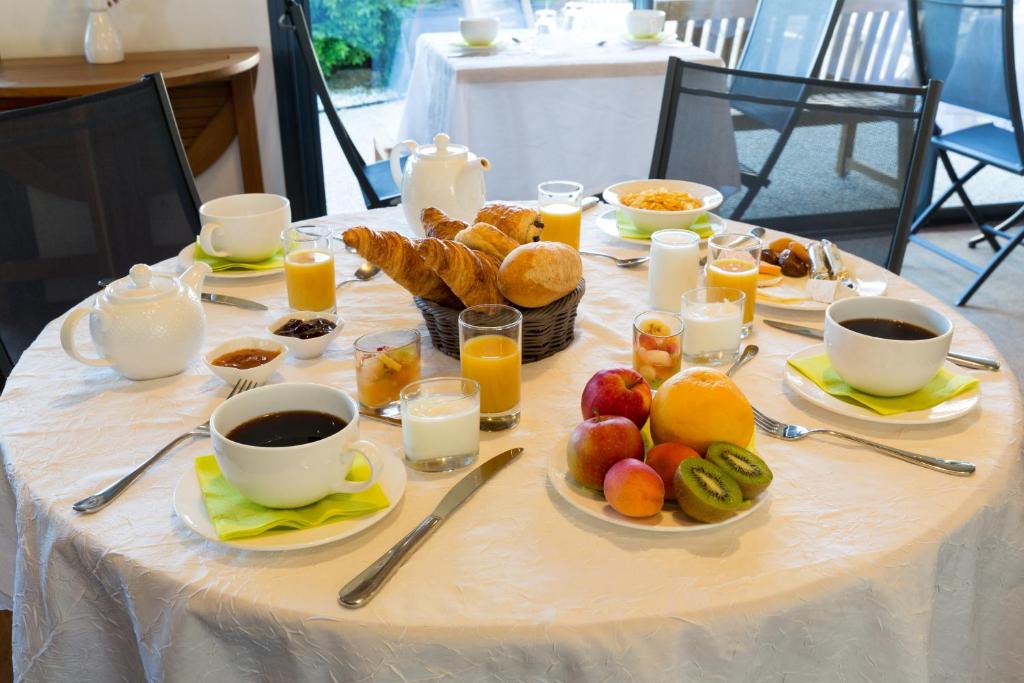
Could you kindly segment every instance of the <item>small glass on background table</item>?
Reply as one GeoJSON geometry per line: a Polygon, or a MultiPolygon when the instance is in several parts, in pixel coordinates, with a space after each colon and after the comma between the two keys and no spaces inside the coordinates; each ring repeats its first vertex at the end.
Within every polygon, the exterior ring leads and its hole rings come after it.
{"type": "Polygon", "coordinates": [[[706,272],[706,286],[711,287],[721,287],[737,289],[745,294],[743,322],[743,337],[747,336],[751,331],[755,308],[760,257],[763,246],[762,240],[752,235],[726,233],[713,236],[709,240],[709,249],[706,272]]]}
{"type": "Polygon", "coordinates": [[[414,329],[400,329],[365,334],[354,342],[358,396],[361,408],[376,414],[392,414],[397,412],[402,388],[420,378],[420,333],[414,329]]]}
{"type": "Polygon", "coordinates": [[[680,303],[680,298],[685,291],[697,287],[699,283],[700,269],[699,234],[685,229],[667,229],[654,232],[651,237],[651,244],[649,270],[649,304],[654,309],[668,311],[678,311],[680,303]]]}
{"type": "Polygon", "coordinates": [[[332,246],[332,229],[326,226],[306,225],[286,228],[281,234],[287,290],[290,308],[299,311],[323,312],[336,313],[336,292],[334,252],[332,246]]]}
{"type": "Polygon", "coordinates": [[[653,389],[657,389],[667,379],[679,371],[681,366],[682,348],[683,320],[678,314],[666,311],[644,311],[634,318],[633,327],[633,367],[648,383],[653,389]]]}
{"type": "Polygon", "coordinates": [[[539,209],[544,226],[541,235],[541,241],[552,241],[564,243],[578,250],[580,245],[581,217],[581,206],[583,187],[580,183],[569,181],[550,181],[538,184],[538,199],[539,209]]]}
{"type": "Polygon", "coordinates": [[[404,455],[407,464],[413,469],[430,472],[450,471],[473,463],[478,458],[480,429],[480,386],[473,380],[457,377],[437,377],[413,382],[402,389],[400,400],[404,455]]]}
{"type": "Polygon", "coordinates": [[[461,376],[477,381],[480,387],[480,428],[486,431],[498,431],[515,427],[520,421],[522,314],[516,308],[498,304],[485,304],[464,309],[459,316],[461,376]]]}
{"type": "Polygon", "coordinates": [[[722,287],[706,287],[687,291],[682,298],[682,315],[684,326],[682,350],[684,360],[689,363],[715,365],[732,362],[736,357],[741,343],[746,294],[738,289],[722,287]]]}

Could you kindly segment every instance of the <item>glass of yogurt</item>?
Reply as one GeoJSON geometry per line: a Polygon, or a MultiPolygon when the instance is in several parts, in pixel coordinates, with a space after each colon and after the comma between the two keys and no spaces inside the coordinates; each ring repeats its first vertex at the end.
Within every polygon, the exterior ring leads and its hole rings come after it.
{"type": "Polygon", "coordinates": [[[438,377],[414,382],[401,389],[400,401],[405,462],[413,469],[431,472],[449,471],[472,464],[479,454],[480,410],[480,386],[475,380],[458,377],[438,377]]]}
{"type": "Polygon", "coordinates": [[[745,293],[737,289],[722,287],[703,287],[689,290],[682,295],[681,305],[684,324],[682,349],[684,362],[696,364],[716,365],[733,361],[738,353],[742,335],[745,293]]]}

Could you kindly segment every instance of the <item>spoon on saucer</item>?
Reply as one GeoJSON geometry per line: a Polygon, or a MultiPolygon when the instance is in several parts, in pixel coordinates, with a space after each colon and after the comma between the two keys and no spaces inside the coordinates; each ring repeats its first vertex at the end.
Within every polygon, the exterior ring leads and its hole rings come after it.
{"type": "Polygon", "coordinates": [[[579,253],[582,254],[607,258],[613,260],[618,267],[623,268],[628,268],[643,264],[650,260],[649,256],[626,258],[620,258],[599,252],[580,250],[579,253]]]}
{"type": "Polygon", "coordinates": [[[353,274],[354,277],[343,280],[336,285],[336,289],[347,283],[358,281],[366,281],[377,275],[380,271],[380,267],[365,261],[356,269],[356,270],[353,274]]]}

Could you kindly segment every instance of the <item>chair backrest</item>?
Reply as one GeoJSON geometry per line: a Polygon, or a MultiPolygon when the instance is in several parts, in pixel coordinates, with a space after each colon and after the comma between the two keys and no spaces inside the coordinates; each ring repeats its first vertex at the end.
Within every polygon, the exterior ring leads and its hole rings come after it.
{"type": "Polygon", "coordinates": [[[123,275],[137,262],[154,263],[174,255],[194,239],[200,228],[198,197],[161,74],[153,74],[130,86],[68,100],[0,113],[0,337],[15,362],[45,324],[96,290],[97,278],[123,275]]]}
{"type": "Polygon", "coordinates": [[[726,66],[733,68],[737,66],[751,21],[757,6],[757,0],[656,0],[655,8],[666,12],[666,19],[676,21],[678,39],[712,52],[721,58],[726,66]]]}
{"type": "MultiPolygon", "coordinates": [[[[784,145],[768,177],[744,215],[746,221],[810,237],[829,237],[847,250],[899,273],[912,218],[912,204],[922,177],[923,157],[933,122],[941,84],[932,82],[926,87],[877,86],[747,72],[682,62],[672,57],[669,63],[650,177],[684,179],[702,182],[707,172],[706,158],[714,156],[737,165],[740,170],[758,168],[779,142],[784,145]],[[761,126],[747,127],[729,114],[752,100],[792,123],[785,133],[761,126]],[[708,152],[708,140],[721,141],[714,127],[733,125],[733,134],[725,137],[731,147],[708,152]],[[858,163],[853,170],[840,171],[841,152],[851,144],[847,135],[855,128],[852,156],[858,163]]],[[[749,189],[743,188],[729,197],[718,211],[727,218],[749,189]]]]}
{"type": "Polygon", "coordinates": [[[830,40],[838,17],[840,0],[760,0],[742,53],[736,68],[743,70],[801,77],[807,77],[818,72],[823,58],[823,48],[830,40]]]}
{"type": "Polygon", "coordinates": [[[917,85],[919,81],[912,44],[906,0],[844,0],[832,39],[828,45],[820,71],[815,75],[822,79],[897,85],[917,85]]]}

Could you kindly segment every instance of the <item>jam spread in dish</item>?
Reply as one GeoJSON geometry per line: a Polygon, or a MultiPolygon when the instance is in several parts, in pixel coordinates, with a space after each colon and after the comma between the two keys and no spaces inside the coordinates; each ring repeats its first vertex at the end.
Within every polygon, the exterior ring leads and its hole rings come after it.
{"type": "Polygon", "coordinates": [[[324,318],[319,318],[308,320],[301,320],[292,318],[273,332],[274,334],[301,339],[309,339],[319,337],[329,333],[336,328],[336,324],[324,318]]]}
{"type": "Polygon", "coordinates": [[[280,352],[276,350],[271,350],[252,348],[243,348],[237,350],[231,351],[221,355],[214,359],[211,363],[217,366],[241,369],[249,369],[254,368],[269,362],[278,356],[280,352]]]}

